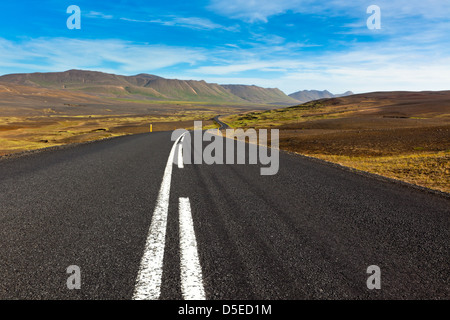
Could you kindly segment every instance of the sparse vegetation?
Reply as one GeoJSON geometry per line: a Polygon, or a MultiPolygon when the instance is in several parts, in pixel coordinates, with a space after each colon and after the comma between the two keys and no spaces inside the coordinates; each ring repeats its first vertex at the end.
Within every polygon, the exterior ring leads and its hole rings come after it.
{"type": "MultiPolygon", "coordinates": [[[[132,98],[104,97],[89,95],[78,90],[72,91],[68,90],[39,88],[17,84],[5,83],[0,83],[0,155],[32,149],[36,149],[70,143],[87,141],[122,135],[148,132],[150,123],[153,123],[153,131],[160,131],[173,130],[177,128],[192,129],[194,120],[202,120],[206,129],[218,127],[210,120],[219,114],[230,114],[246,110],[267,108],[267,106],[249,103],[241,104],[220,104],[208,102],[176,101],[156,101],[136,97],[132,98]]],[[[70,87],[72,84],[64,84],[70,87]]]]}
{"type": "Polygon", "coordinates": [[[436,95],[425,93],[379,93],[314,101],[297,106],[274,110],[243,113],[223,118],[231,127],[254,128],[280,128],[280,148],[287,150],[333,162],[349,167],[377,174],[445,192],[450,192],[450,92],[436,95]]]}
{"type": "Polygon", "coordinates": [[[16,152],[43,148],[71,143],[83,142],[102,139],[116,136],[149,132],[149,126],[153,123],[153,131],[167,131],[179,128],[192,129],[194,120],[203,120],[206,129],[214,128],[218,127],[210,119],[217,114],[210,112],[182,112],[169,116],[136,116],[132,115],[116,116],[91,115],[85,116],[76,116],[40,117],[0,117],[0,155],[16,152]]]}
{"type": "Polygon", "coordinates": [[[374,157],[367,157],[361,156],[357,157],[337,155],[309,154],[311,156],[360,170],[373,173],[407,182],[413,184],[418,185],[445,192],[450,193],[450,183],[449,179],[450,173],[450,151],[442,151],[440,152],[430,152],[402,155],[374,157]]]}

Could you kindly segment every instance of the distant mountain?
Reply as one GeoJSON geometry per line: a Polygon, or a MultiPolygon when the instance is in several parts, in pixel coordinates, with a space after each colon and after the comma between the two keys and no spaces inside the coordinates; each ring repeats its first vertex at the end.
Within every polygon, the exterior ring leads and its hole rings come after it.
{"type": "Polygon", "coordinates": [[[240,98],[247,101],[260,103],[277,104],[281,104],[290,105],[298,103],[297,100],[288,96],[280,90],[276,88],[264,88],[256,86],[240,85],[221,85],[231,93],[240,98]]]}
{"type": "Polygon", "coordinates": [[[165,79],[158,79],[148,83],[145,87],[151,88],[162,94],[169,99],[188,101],[200,101],[223,102],[244,102],[243,100],[229,92],[223,87],[217,84],[213,84],[202,81],[187,80],[165,79]]]}
{"type": "Polygon", "coordinates": [[[334,97],[343,97],[353,95],[355,94],[351,91],[348,91],[342,94],[335,94],[334,97]]]}
{"type": "Polygon", "coordinates": [[[293,98],[301,102],[307,102],[315,100],[327,98],[342,97],[346,96],[351,95],[354,93],[350,91],[345,92],[347,93],[339,94],[335,95],[330,92],[326,90],[322,91],[314,90],[302,90],[304,91],[300,91],[290,94],[289,97],[293,98]]]}
{"type": "Polygon", "coordinates": [[[264,88],[252,85],[220,85],[203,81],[189,80],[166,79],[155,75],[145,74],[140,74],[133,76],[124,76],[94,71],[78,70],[71,70],[63,72],[41,73],[11,74],[0,76],[0,81],[19,85],[30,86],[38,88],[57,89],[87,93],[91,95],[132,99],[191,101],[219,103],[250,103],[284,105],[293,105],[319,99],[341,97],[353,94],[349,91],[343,94],[334,95],[328,91],[304,90],[288,95],[276,88],[264,88]]]}
{"type": "Polygon", "coordinates": [[[140,74],[133,76],[124,76],[92,71],[76,70],[70,70],[65,72],[47,73],[12,74],[1,76],[0,81],[22,85],[52,89],[60,89],[74,91],[80,91],[99,96],[108,96],[135,99],[198,101],[229,103],[245,103],[282,104],[293,105],[299,102],[291,98],[278,89],[267,89],[255,86],[233,85],[223,86],[202,81],[169,79],[147,74],[140,74]]]}
{"type": "Polygon", "coordinates": [[[290,94],[289,96],[301,102],[307,102],[309,101],[316,100],[324,98],[331,98],[335,96],[328,91],[326,89],[325,91],[309,90],[302,90],[304,91],[300,91],[290,94]]]}
{"type": "Polygon", "coordinates": [[[113,85],[117,86],[134,84],[140,86],[145,85],[150,80],[160,78],[155,76],[143,74],[131,77],[116,75],[93,71],[74,70],[70,70],[65,72],[41,73],[9,74],[0,77],[1,81],[10,82],[22,85],[33,85],[39,87],[66,88],[77,88],[94,85],[113,85]]]}

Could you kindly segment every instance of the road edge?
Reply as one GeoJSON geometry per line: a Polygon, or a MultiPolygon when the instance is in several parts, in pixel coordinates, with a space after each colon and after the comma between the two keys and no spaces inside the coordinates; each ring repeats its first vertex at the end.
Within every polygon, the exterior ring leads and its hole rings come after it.
{"type": "Polygon", "coordinates": [[[2,161],[16,159],[34,155],[49,152],[60,150],[69,149],[79,146],[92,144],[96,143],[124,137],[133,136],[144,134],[149,134],[147,133],[139,133],[137,134],[128,134],[117,136],[108,137],[100,139],[92,140],[88,141],[71,143],[41,148],[17,152],[4,155],[0,155],[0,162],[2,161]]]}
{"type": "Polygon", "coordinates": [[[280,149],[280,151],[288,154],[300,157],[319,163],[337,168],[345,171],[350,172],[373,179],[390,183],[397,184],[410,188],[424,192],[429,193],[448,199],[450,199],[450,193],[445,192],[429,188],[417,185],[397,179],[388,177],[373,173],[342,165],[341,164],[310,156],[295,152],[280,149]]]}

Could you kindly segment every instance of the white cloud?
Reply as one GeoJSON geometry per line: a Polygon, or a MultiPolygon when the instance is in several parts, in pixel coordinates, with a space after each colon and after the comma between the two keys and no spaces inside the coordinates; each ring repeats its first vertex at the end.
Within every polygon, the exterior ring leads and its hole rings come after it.
{"type": "Polygon", "coordinates": [[[213,66],[203,66],[192,70],[193,72],[208,75],[224,75],[235,74],[250,71],[280,72],[300,67],[303,64],[297,60],[288,60],[256,61],[258,60],[251,61],[247,61],[236,61],[231,63],[227,65],[213,66]]]}
{"type": "Polygon", "coordinates": [[[114,18],[113,15],[110,15],[99,12],[93,11],[88,12],[90,13],[84,14],[85,17],[94,18],[108,19],[112,19],[114,18]]]}
{"type": "Polygon", "coordinates": [[[118,19],[121,20],[132,22],[145,23],[150,23],[150,21],[146,20],[133,19],[122,17],[118,19]]]}
{"type": "Polygon", "coordinates": [[[121,20],[132,22],[147,23],[153,23],[162,25],[167,26],[188,28],[198,30],[211,30],[218,29],[235,32],[239,31],[240,29],[239,25],[225,26],[215,23],[210,20],[205,18],[193,17],[164,16],[164,17],[156,19],[147,20],[143,20],[126,18],[122,17],[121,20]]]}
{"type": "Polygon", "coordinates": [[[223,83],[229,83],[233,78],[237,83],[252,84],[263,86],[278,87],[288,93],[304,89],[327,89],[333,92],[338,93],[350,90],[355,92],[405,90],[450,90],[450,55],[448,51],[442,51],[438,45],[425,47],[410,45],[399,46],[394,43],[384,43],[382,47],[374,47],[370,44],[362,45],[355,45],[344,52],[325,52],[309,55],[293,52],[283,58],[272,56],[272,52],[268,52],[265,56],[256,54],[261,48],[247,49],[230,49],[228,53],[222,52],[223,60],[212,62],[207,66],[202,66],[192,69],[190,74],[196,73],[207,80],[223,83]],[[255,74],[261,77],[256,79],[255,74]]]}
{"type": "Polygon", "coordinates": [[[277,35],[269,34],[258,34],[252,33],[252,39],[256,41],[264,43],[268,45],[279,45],[284,43],[285,42],[285,38],[282,37],[277,35]]]}
{"type": "Polygon", "coordinates": [[[164,19],[159,19],[151,20],[148,22],[161,24],[167,26],[172,26],[185,27],[194,29],[205,30],[220,29],[230,31],[238,31],[238,26],[226,27],[222,25],[215,23],[210,20],[205,18],[191,17],[182,17],[172,16],[164,19]]]}
{"type": "Polygon", "coordinates": [[[249,22],[267,22],[268,17],[283,13],[289,10],[297,10],[304,2],[311,2],[307,0],[243,0],[211,0],[209,7],[212,11],[229,17],[243,20],[249,22]]]}
{"type": "Polygon", "coordinates": [[[120,40],[82,40],[62,38],[44,39],[33,39],[17,43],[0,38],[0,59],[2,63],[0,73],[15,72],[19,69],[33,69],[37,71],[58,71],[70,69],[91,69],[117,73],[128,74],[146,72],[180,64],[188,64],[192,65],[205,58],[203,50],[157,45],[136,44],[120,40]]]}
{"type": "Polygon", "coordinates": [[[306,13],[323,14],[329,16],[334,16],[361,17],[362,19],[367,16],[365,10],[369,5],[376,4],[381,7],[383,16],[392,17],[399,19],[406,17],[420,17],[426,19],[448,19],[448,15],[450,11],[450,1],[446,0],[380,0],[374,1],[370,0],[354,1],[332,0],[321,1],[313,0],[210,0],[210,4],[208,8],[218,14],[252,23],[257,22],[267,22],[271,16],[282,14],[291,11],[297,13],[306,13]]]}
{"type": "Polygon", "coordinates": [[[426,19],[444,19],[448,20],[448,16],[450,12],[450,1],[444,0],[397,0],[393,1],[389,0],[379,0],[377,4],[381,7],[385,15],[401,18],[404,17],[416,17],[420,16],[426,19]]]}
{"type": "Polygon", "coordinates": [[[354,43],[341,52],[327,51],[308,53],[289,43],[282,46],[268,46],[263,43],[244,48],[233,44],[225,45],[221,48],[207,49],[140,44],[119,40],[81,40],[62,38],[52,38],[32,39],[16,42],[0,38],[0,73],[40,71],[44,72],[74,69],[88,69],[121,74],[134,74],[145,72],[185,79],[195,78],[218,83],[233,83],[252,84],[268,87],[278,87],[287,93],[305,89],[327,89],[335,93],[347,91],[362,92],[382,90],[450,90],[450,48],[439,43],[431,43],[425,46],[411,41],[408,37],[379,43],[354,43]],[[164,67],[175,67],[169,75],[164,67]]]}

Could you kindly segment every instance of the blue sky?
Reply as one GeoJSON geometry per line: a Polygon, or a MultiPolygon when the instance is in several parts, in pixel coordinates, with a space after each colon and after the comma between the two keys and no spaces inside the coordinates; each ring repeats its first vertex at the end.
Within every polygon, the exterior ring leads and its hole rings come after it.
{"type": "Polygon", "coordinates": [[[65,71],[71,69],[87,69],[127,75],[150,73],[170,78],[203,80],[223,84],[234,83],[259,85],[265,87],[277,87],[288,93],[305,89],[329,90],[335,93],[347,91],[364,92],[383,90],[450,90],[450,1],[442,0],[326,0],[226,0],[154,1],[150,0],[110,1],[63,0],[35,1],[4,1],[0,10],[0,74],[27,72],[65,71]],[[366,25],[368,5],[377,4],[381,9],[381,30],[369,30],[366,25]],[[69,30],[65,24],[69,15],[65,12],[70,4],[81,7],[81,30],[69,30]]]}

